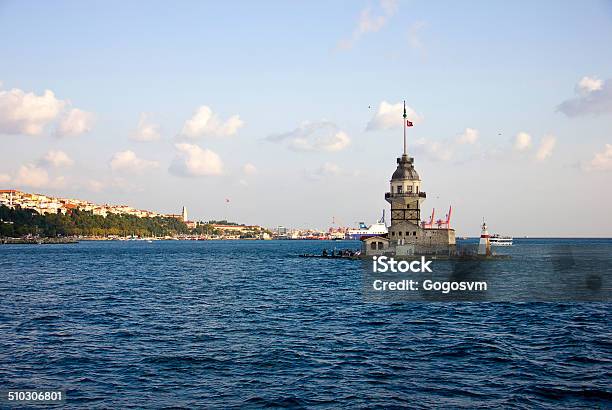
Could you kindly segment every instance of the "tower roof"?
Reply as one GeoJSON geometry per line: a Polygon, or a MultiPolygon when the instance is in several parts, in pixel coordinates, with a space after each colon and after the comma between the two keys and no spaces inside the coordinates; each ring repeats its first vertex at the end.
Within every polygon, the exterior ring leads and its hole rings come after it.
{"type": "Polygon", "coordinates": [[[404,154],[403,156],[397,159],[397,168],[393,174],[391,180],[421,180],[417,172],[414,167],[413,163],[414,159],[404,154]]]}

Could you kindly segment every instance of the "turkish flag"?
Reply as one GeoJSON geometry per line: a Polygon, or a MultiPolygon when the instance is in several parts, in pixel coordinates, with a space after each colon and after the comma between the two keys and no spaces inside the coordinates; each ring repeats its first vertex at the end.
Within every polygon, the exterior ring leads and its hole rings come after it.
{"type": "Polygon", "coordinates": [[[413,125],[413,123],[409,120],[407,120],[407,125],[408,127],[412,127],[413,125]]]}

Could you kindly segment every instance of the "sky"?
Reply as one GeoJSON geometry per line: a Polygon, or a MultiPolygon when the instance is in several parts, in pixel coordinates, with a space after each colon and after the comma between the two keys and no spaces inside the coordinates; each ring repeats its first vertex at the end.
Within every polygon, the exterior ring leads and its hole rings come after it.
{"type": "Polygon", "coordinates": [[[434,211],[442,218],[452,204],[451,224],[460,236],[475,236],[484,217],[492,232],[518,236],[611,237],[612,233],[612,7],[611,1],[466,2],[438,1],[228,2],[0,1],[0,189],[14,189],[173,213],[186,206],[191,220],[223,219],[266,226],[311,227],[354,226],[360,221],[372,224],[389,205],[383,199],[402,148],[402,100],[415,126],[408,129],[408,148],[427,194],[421,217],[434,211]]]}

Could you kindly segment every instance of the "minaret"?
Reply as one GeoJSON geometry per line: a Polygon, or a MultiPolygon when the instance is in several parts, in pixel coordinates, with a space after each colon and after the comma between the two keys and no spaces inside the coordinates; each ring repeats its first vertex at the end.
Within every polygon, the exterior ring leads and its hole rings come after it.
{"type": "Polygon", "coordinates": [[[385,198],[391,205],[391,225],[403,222],[408,222],[414,225],[418,228],[420,223],[420,215],[421,203],[426,199],[426,193],[420,190],[421,181],[419,176],[413,165],[414,159],[407,155],[406,132],[406,128],[408,124],[413,125],[407,119],[405,103],[404,101],[404,112],[403,116],[404,132],[404,136],[403,155],[397,159],[397,167],[390,181],[390,191],[385,194],[385,198]]]}
{"type": "Polygon", "coordinates": [[[183,206],[182,211],[182,216],[183,222],[187,222],[188,221],[188,217],[186,208],[187,207],[183,206]]]}

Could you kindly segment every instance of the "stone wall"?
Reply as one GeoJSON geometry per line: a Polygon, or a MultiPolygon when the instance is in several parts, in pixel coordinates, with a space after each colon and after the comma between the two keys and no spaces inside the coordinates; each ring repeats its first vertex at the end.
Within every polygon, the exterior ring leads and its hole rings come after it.
{"type": "Polygon", "coordinates": [[[390,248],[397,248],[396,254],[405,254],[404,247],[409,246],[407,249],[414,249],[414,254],[443,254],[454,253],[456,248],[455,231],[452,229],[442,229],[428,228],[424,229],[414,224],[406,221],[393,224],[389,229],[388,238],[390,241],[390,248]]]}

